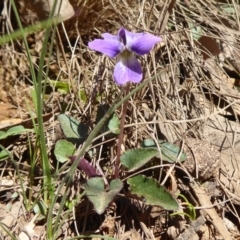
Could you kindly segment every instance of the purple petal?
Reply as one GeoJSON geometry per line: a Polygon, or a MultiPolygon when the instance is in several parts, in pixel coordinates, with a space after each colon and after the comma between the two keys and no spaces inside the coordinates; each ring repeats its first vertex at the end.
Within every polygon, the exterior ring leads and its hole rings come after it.
{"type": "Polygon", "coordinates": [[[134,33],[130,32],[123,28],[121,28],[118,33],[119,38],[121,39],[128,49],[129,50],[139,55],[142,55],[150,52],[150,51],[156,43],[162,40],[160,37],[157,37],[151,34],[145,33],[134,33]]]}
{"type": "Polygon", "coordinates": [[[121,57],[116,65],[114,69],[114,79],[117,84],[122,85],[130,81],[130,82],[137,83],[141,81],[143,76],[142,71],[141,65],[133,54],[132,54],[126,58],[121,57]]]}
{"type": "Polygon", "coordinates": [[[131,50],[131,47],[132,45],[136,40],[141,38],[144,34],[145,33],[134,33],[130,32],[123,28],[121,28],[118,32],[118,36],[121,42],[126,46],[128,50],[131,50]]]}
{"type": "Polygon", "coordinates": [[[139,55],[141,55],[149,53],[156,43],[161,41],[162,40],[161,38],[148,33],[144,33],[141,37],[140,35],[137,39],[136,36],[132,41],[130,46],[129,44],[129,49],[135,53],[139,55]]]}
{"type": "Polygon", "coordinates": [[[112,58],[119,54],[120,53],[122,48],[124,47],[122,43],[116,39],[115,39],[113,35],[105,33],[106,34],[103,34],[104,39],[99,39],[93,40],[93,41],[88,43],[88,47],[92,50],[94,50],[102,53],[112,58]],[[111,35],[112,37],[109,36],[111,35]]]}
{"type": "Polygon", "coordinates": [[[107,40],[114,40],[119,41],[119,37],[115,35],[113,35],[109,33],[106,33],[102,34],[102,37],[107,40]]]}
{"type": "Polygon", "coordinates": [[[141,36],[139,36],[132,39],[132,41],[128,42],[128,44],[127,45],[130,50],[139,55],[143,55],[149,53],[152,48],[153,48],[156,43],[161,41],[162,39],[159,37],[153,35],[151,34],[145,33],[141,36]]]}
{"type": "Polygon", "coordinates": [[[151,34],[145,33],[134,33],[130,32],[123,28],[121,28],[118,33],[118,35],[119,37],[126,46],[128,50],[132,51],[137,54],[139,55],[143,55],[149,53],[156,43],[161,41],[162,39],[159,37],[155,36],[151,34]]]}
{"type": "Polygon", "coordinates": [[[118,36],[119,40],[123,42],[123,43],[125,46],[127,42],[126,33],[127,30],[123,29],[125,28],[121,28],[118,32],[118,36]]]}

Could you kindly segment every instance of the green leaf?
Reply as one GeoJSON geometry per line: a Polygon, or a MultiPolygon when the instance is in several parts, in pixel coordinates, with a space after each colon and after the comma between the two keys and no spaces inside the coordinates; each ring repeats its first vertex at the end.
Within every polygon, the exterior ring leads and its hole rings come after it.
{"type": "Polygon", "coordinates": [[[70,89],[69,87],[69,83],[67,82],[52,80],[48,80],[48,82],[49,84],[54,86],[58,91],[58,92],[63,93],[69,93],[70,89]]]}
{"type": "Polygon", "coordinates": [[[194,39],[195,40],[197,41],[202,35],[202,30],[201,26],[195,26],[194,23],[190,22],[188,22],[188,23],[190,30],[191,33],[194,39]]]}
{"type": "Polygon", "coordinates": [[[151,147],[149,148],[156,147],[155,141],[151,139],[147,139],[143,140],[143,142],[141,144],[142,147],[144,148],[148,148],[151,147]]]}
{"type": "Polygon", "coordinates": [[[55,146],[54,153],[58,161],[62,163],[67,162],[65,161],[69,160],[69,156],[72,156],[74,153],[75,149],[74,145],[66,140],[58,140],[55,146]]]}
{"type": "Polygon", "coordinates": [[[236,10],[235,10],[234,6],[233,6],[230,4],[223,4],[221,7],[221,9],[229,14],[236,14],[236,10]]]}
{"type": "Polygon", "coordinates": [[[11,199],[16,199],[19,195],[19,193],[18,192],[14,192],[11,197],[11,199]]]}
{"type": "Polygon", "coordinates": [[[71,209],[76,205],[77,199],[69,200],[67,199],[65,203],[65,204],[68,209],[71,209]]]}
{"type": "MultiPolygon", "coordinates": [[[[161,155],[159,154],[158,153],[157,157],[162,157],[162,160],[172,163],[176,162],[178,156],[181,150],[182,149],[178,146],[174,144],[167,142],[163,140],[158,140],[158,143],[161,151],[161,155]]],[[[150,139],[143,140],[142,147],[150,149],[157,149],[157,145],[156,145],[154,140],[150,139]]],[[[179,157],[179,161],[181,162],[186,160],[186,155],[183,151],[179,157]]]]}
{"type": "MultiPolygon", "coordinates": [[[[141,144],[142,147],[145,148],[157,148],[157,145],[153,139],[145,139],[141,144]]],[[[161,146],[161,144],[166,143],[166,141],[164,140],[159,139],[158,141],[158,145],[161,146]]]]}
{"type": "MultiPolygon", "coordinates": [[[[178,156],[181,150],[181,148],[176,145],[172,144],[168,142],[165,142],[161,144],[161,148],[162,158],[164,161],[172,162],[176,162],[178,156]]],[[[186,155],[183,151],[179,157],[179,162],[185,161],[186,159],[186,155]]]]}
{"type": "Polygon", "coordinates": [[[25,129],[23,126],[19,125],[21,126],[15,126],[7,130],[7,132],[3,131],[0,131],[0,140],[3,139],[4,139],[10,136],[21,134],[28,132],[32,132],[34,130],[30,129],[25,129]]]}
{"type": "Polygon", "coordinates": [[[114,114],[110,120],[108,126],[109,130],[113,133],[115,134],[119,134],[120,132],[120,122],[117,116],[114,114]]]}
{"type": "Polygon", "coordinates": [[[152,178],[148,178],[142,175],[138,175],[136,176],[128,179],[127,181],[130,186],[130,189],[132,193],[137,195],[137,196],[142,198],[142,197],[146,200],[145,203],[151,205],[160,206],[164,208],[166,210],[174,210],[174,211],[179,209],[179,207],[178,203],[168,191],[155,180],[152,178]]]}
{"type": "Polygon", "coordinates": [[[128,169],[129,172],[132,172],[138,169],[143,166],[147,163],[154,157],[158,154],[158,150],[155,148],[147,148],[145,149],[132,149],[128,150],[124,153],[122,155],[120,159],[121,164],[128,169]]]}
{"type": "Polygon", "coordinates": [[[116,179],[112,180],[109,187],[109,191],[104,190],[104,182],[102,178],[95,177],[97,178],[92,178],[88,180],[86,185],[85,186],[86,194],[90,201],[92,202],[96,212],[99,214],[102,214],[108,206],[109,204],[120,191],[122,189],[123,185],[122,181],[120,179],[116,179]]]}
{"type": "Polygon", "coordinates": [[[87,103],[87,98],[86,93],[84,89],[82,91],[80,88],[79,93],[79,98],[82,102],[87,103]]]}
{"type": "Polygon", "coordinates": [[[66,115],[67,114],[60,114],[58,117],[59,123],[60,121],[61,128],[67,140],[75,144],[81,144],[84,140],[84,139],[87,135],[88,131],[88,127],[80,122],[74,118],[66,115]]]}
{"type": "Polygon", "coordinates": [[[35,214],[39,214],[42,213],[40,214],[45,215],[47,211],[46,209],[46,205],[41,201],[38,202],[34,205],[33,210],[35,214]]]}
{"type": "Polygon", "coordinates": [[[5,134],[5,131],[0,131],[0,136],[1,136],[5,134]]]}
{"type": "Polygon", "coordinates": [[[60,114],[58,117],[58,119],[60,123],[62,130],[66,138],[80,138],[80,136],[78,132],[78,126],[80,123],[79,121],[74,118],[71,117],[66,115],[67,114],[60,114]]]}
{"type": "Polygon", "coordinates": [[[1,151],[0,152],[0,161],[6,160],[9,156],[9,152],[7,150],[3,150],[1,151]]]}

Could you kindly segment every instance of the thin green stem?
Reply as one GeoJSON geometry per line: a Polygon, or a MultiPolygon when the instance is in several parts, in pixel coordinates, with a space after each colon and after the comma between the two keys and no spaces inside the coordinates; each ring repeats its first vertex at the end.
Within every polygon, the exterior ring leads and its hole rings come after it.
{"type": "Polygon", "coordinates": [[[47,19],[49,20],[42,21],[33,25],[27,27],[23,29],[20,28],[20,29],[13,32],[7,35],[1,36],[0,39],[0,45],[3,45],[11,41],[23,38],[23,36],[27,36],[29,34],[45,29],[50,27],[56,23],[57,22],[53,19],[47,19]]]}

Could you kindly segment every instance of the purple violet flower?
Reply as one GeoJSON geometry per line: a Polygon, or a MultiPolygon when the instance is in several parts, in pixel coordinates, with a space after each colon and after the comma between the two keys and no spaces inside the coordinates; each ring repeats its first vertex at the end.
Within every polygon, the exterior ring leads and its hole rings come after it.
{"type": "Polygon", "coordinates": [[[107,33],[102,34],[103,39],[98,39],[94,40],[88,44],[89,48],[100,52],[107,55],[111,58],[118,56],[117,63],[114,69],[114,74],[113,74],[115,82],[120,85],[123,85],[128,82],[138,83],[142,80],[143,74],[142,67],[137,59],[134,54],[139,55],[143,55],[149,53],[156,43],[161,41],[161,38],[148,33],[132,33],[122,28],[118,31],[118,35],[114,35],[107,33]]]}

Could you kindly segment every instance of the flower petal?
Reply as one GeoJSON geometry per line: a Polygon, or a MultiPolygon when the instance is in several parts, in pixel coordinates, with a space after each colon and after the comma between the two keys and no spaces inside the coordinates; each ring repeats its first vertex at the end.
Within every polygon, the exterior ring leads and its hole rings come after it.
{"type": "Polygon", "coordinates": [[[126,35],[126,31],[128,31],[123,28],[121,28],[118,32],[117,37],[118,35],[119,40],[125,45],[126,45],[126,40],[127,42],[126,35]]]}
{"type": "Polygon", "coordinates": [[[114,40],[119,41],[119,37],[115,35],[113,35],[109,33],[103,33],[102,36],[104,39],[109,40],[114,40]]]}
{"type": "Polygon", "coordinates": [[[133,42],[139,38],[140,38],[145,34],[143,33],[134,33],[130,32],[123,28],[122,28],[119,30],[117,35],[121,42],[123,42],[124,46],[125,44],[129,50],[131,50],[130,48],[133,42]]]}
{"type": "MultiPolygon", "coordinates": [[[[94,50],[102,53],[112,58],[119,54],[120,53],[122,48],[124,47],[122,43],[116,39],[112,38],[109,36],[107,36],[112,34],[108,34],[106,33],[104,34],[103,35],[104,39],[99,39],[93,40],[93,41],[88,43],[88,47],[92,50],[94,50]]],[[[112,37],[114,37],[113,34],[112,37]]]]}
{"type": "Polygon", "coordinates": [[[114,79],[117,84],[122,85],[130,81],[130,82],[137,83],[141,81],[143,76],[142,69],[140,64],[134,55],[133,54],[126,58],[120,57],[120,58],[114,69],[114,79]]]}
{"type": "Polygon", "coordinates": [[[127,46],[130,50],[139,55],[143,55],[149,53],[156,43],[161,41],[162,39],[159,37],[152,35],[153,34],[144,33],[140,36],[141,33],[138,33],[138,35],[134,34],[134,35],[130,41],[129,41],[127,37],[127,46]]]}

